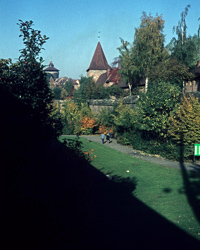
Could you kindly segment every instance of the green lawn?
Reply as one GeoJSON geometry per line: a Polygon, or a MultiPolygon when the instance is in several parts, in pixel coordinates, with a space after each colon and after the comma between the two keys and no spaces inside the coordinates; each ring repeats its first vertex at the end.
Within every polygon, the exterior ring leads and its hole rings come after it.
{"type": "MultiPolygon", "coordinates": [[[[146,205],[154,210],[171,222],[185,231],[194,237],[200,240],[200,216],[199,212],[200,208],[200,174],[192,172],[186,172],[183,179],[182,171],[176,169],[165,167],[138,159],[117,151],[98,143],[92,142],[88,142],[85,138],[80,139],[83,143],[83,148],[86,152],[94,148],[94,153],[97,157],[90,163],[96,168],[105,174],[109,174],[112,176],[119,176],[124,178],[128,178],[136,180],[136,188],[132,194],[134,196],[146,205]]],[[[63,140],[64,136],[59,139],[63,140]]]]}

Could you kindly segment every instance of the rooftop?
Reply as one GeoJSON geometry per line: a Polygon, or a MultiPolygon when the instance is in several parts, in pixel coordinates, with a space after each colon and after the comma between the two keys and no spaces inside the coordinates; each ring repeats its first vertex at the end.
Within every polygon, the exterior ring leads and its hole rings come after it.
{"type": "Polygon", "coordinates": [[[101,45],[100,42],[98,42],[95,52],[92,59],[91,63],[89,67],[86,71],[93,70],[104,70],[111,69],[111,68],[108,63],[104,53],[101,45]]]}

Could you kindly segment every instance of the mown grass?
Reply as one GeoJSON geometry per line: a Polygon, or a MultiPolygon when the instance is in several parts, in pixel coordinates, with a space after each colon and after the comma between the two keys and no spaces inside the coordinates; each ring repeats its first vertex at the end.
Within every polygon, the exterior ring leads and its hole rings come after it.
{"type": "MultiPolygon", "coordinates": [[[[193,198],[193,203],[189,202],[191,197],[188,197],[187,188],[183,179],[181,170],[165,167],[138,159],[97,143],[90,141],[89,143],[85,138],[80,138],[83,144],[83,150],[87,151],[94,150],[93,153],[96,157],[91,163],[92,165],[103,173],[113,176],[120,176],[124,178],[136,178],[136,189],[131,194],[141,201],[147,206],[151,208],[163,216],[168,220],[185,231],[189,234],[198,239],[200,239],[200,227],[199,220],[200,222],[199,214],[195,213],[194,207],[199,208],[200,188],[199,184],[200,182],[200,173],[188,173],[188,180],[192,189],[195,200],[193,198]]],[[[64,137],[63,135],[60,139],[61,141],[64,137]]]]}

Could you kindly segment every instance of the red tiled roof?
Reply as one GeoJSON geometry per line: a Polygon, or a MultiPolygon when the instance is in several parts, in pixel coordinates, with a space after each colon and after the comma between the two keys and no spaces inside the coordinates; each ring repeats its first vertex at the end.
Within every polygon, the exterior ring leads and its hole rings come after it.
{"type": "Polygon", "coordinates": [[[119,87],[124,88],[128,88],[128,84],[123,81],[121,81],[121,80],[118,73],[118,69],[116,68],[114,68],[114,70],[113,68],[108,76],[108,73],[105,73],[101,75],[100,76],[98,79],[96,83],[97,85],[102,84],[113,82],[115,83],[112,85],[119,85],[119,87]]]}
{"type": "Polygon", "coordinates": [[[115,68],[111,70],[110,74],[109,74],[107,79],[106,82],[117,82],[119,79],[118,69],[116,68],[115,68]]]}
{"type": "Polygon", "coordinates": [[[100,42],[98,42],[95,52],[92,59],[91,63],[89,67],[86,71],[93,70],[104,70],[111,69],[111,68],[108,63],[102,48],[100,42]]]}

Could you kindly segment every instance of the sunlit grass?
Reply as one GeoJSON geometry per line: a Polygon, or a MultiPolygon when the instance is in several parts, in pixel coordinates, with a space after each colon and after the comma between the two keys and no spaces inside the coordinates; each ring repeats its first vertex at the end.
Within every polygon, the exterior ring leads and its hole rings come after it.
{"type": "MultiPolygon", "coordinates": [[[[136,178],[137,182],[136,188],[133,192],[134,196],[148,206],[182,229],[196,238],[200,240],[200,226],[198,221],[193,212],[192,208],[189,204],[185,190],[181,171],[176,169],[165,167],[141,160],[112,149],[101,144],[90,141],[89,143],[85,138],[80,138],[83,144],[83,148],[86,152],[94,148],[93,154],[98,156],[90,163],[104,174],[116,175],[124,177],[136,178]]],[[[200,181],[200,175],[196,173],[192,173],[192,181],[200,181]]]]}

